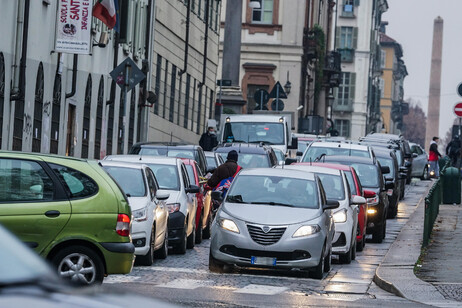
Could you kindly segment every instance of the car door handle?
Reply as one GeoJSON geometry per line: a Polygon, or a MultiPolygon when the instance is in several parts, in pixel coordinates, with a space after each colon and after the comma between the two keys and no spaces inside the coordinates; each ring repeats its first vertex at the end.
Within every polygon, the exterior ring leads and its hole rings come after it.
{"type": "Polygon", "coordinates": [[[55,210],[52,210],[45,212],[45,216],[52,218],[57,217],[60,215],[60,211],[55,210]]]}

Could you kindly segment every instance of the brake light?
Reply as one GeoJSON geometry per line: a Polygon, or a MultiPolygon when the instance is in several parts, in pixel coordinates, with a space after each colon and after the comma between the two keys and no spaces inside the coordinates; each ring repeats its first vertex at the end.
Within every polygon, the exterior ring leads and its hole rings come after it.
{"type": "Polygon", "coordinates": [[[121,236],[129,236],[130,234],[130,218],[128,215],[124,214],[118,214],[116,228],[116,233],[120,235],[121,236]]]}

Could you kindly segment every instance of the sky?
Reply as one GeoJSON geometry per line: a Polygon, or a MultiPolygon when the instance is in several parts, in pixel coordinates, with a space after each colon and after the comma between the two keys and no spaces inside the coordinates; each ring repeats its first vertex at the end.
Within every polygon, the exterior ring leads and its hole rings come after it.
{"type": "Polygon", "coordinates": [[[429,88],[433,24],[435,18],[440,16],[444,19],[442,70],[439,131],[439,136],[443,139],[456,117],[453,112],[453,106],[458,102],[462,102],[462,97],[459,97],[456,91],[458,84],[462,82],[462,0],[388,0],[389,10],[382,16],[382,20],[390,22],[385,32],[403,46],[403,57],[409,74],[406,78],[404,84],[404,99],[420,100],[423,111],[427,112],[429,88]]]}

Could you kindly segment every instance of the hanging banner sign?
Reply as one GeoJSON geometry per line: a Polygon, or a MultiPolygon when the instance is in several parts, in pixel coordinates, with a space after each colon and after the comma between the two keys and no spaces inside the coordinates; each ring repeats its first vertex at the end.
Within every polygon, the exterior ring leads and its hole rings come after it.
{"type": "Polygon", "coordinates": [[[58,0],[59,4],[57,14],[55,52],[60,52],[74,54],[89,54],[91,51],[91,36],[92,14],[92,5],[93,1],[89,0],[58,0]]]}

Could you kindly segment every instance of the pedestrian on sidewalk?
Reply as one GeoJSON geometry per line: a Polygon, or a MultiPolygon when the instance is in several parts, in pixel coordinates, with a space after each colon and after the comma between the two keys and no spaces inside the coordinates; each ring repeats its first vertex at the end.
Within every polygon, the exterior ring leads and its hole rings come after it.
{"type": "Polygon", "coordinates": [[[433,177],[438,178],[439,176],[439,165],[438,161],[439,159],[442,155],[439,153],[438,148],[439,137],[434,136],[430,145],[429,154],[430,174],[433,177]]]}
{"type": "Polygon", "coordinates": [[[205,151],[212,151],[214,147],[218,145],[217,137],[213,127],[209,126],[207,132],[203,133],[200,139],[199,144],[203,149],[205,151]]]}
{"type": "Polygon", "coordinates": [[[455,135],[452,140],[448,144],[446,148],[446,155],[450,157],[451,159],[451,163],[454,167],[458,166],[458,158],[460,157],[460,153],[461,143],[458,135],[455,135]]]}

